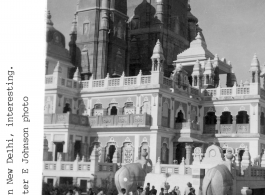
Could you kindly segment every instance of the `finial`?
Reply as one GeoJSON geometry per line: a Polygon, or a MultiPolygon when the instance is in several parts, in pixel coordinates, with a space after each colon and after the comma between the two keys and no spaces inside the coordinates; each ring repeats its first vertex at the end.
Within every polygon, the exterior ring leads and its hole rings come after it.
{"type": "Polygon", "coordinates": [[[85,156],[83,154],[82,161],[83,162],[85,162],[85,156]]]}
{"type": "Polygon", "coordinates": [[[160,164],[161,162],[161,160],[159,156],[157,162],[158,163],[160,164]]]}
{"type": "Polygon", "coordinates": [[[198,39],[202,40],[202,38],[200,32],[198,32],[196,38],[194,39],[198,40],[198,39]]]}
{"type": "Polygon", "coordinates": [[[218,60],[219,58],[218,54],[215,54],[215,58],[213,59],[218,60]]]}
{"type": "Polygon", "coordinates": [[[47,12],[47,23],[45,24],[53,26],[53,22],[51,20],[51,14],[49,10],[47,12]]]}
{"type": "Polygon", "coordinates": [[[139,75],[142,75],[142,70],[140,68],[139,75]]]}
{"type": "Polygon", "coordinates": [[[71,34],[77,34],[77,26],[76,13],[74,16],[74,21],[73,19],[71,30],[71,34]]]}

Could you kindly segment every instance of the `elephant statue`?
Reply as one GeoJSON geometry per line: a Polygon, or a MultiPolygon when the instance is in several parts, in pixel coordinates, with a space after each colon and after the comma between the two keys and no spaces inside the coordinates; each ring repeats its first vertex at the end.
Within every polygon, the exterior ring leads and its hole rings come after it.
{"type": "Polygon", "coordinates": [[[227,167],[223,164],[219,165],[218,165],[208,170],[203,180],[202,193],[202,195],[232,195],[233,181],[233,177],[231,173],[227,167]]]}
{"type": "Polygon", "coordinates": [[[141,160],[138,160],[137,162],[124,165],[115,173],[115,184],[119,194],[122,194],[121,191],[122,188],[126,189],[126,193],[132,192],[136,192],[138,186],[143,186],[145,179],[146,175],[152,171],[152,161],[149,159],[145,159],[148,154],[145,150],[142,154],[141,160]]]}

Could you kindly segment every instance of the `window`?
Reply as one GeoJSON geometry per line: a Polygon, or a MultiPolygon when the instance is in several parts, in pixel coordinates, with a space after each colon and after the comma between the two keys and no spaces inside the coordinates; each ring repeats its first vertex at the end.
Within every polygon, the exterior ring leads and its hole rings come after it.
{"type": "Polygon", "coordinates": [[[117,110],[116,106],[114,106],[111,108],[110,115],[117,115],[117,110]]]}
{"type": "Polygon", "coordinates": [[[88,35],[89,33],[89,27],[90,27],[89,23],[84,23],[83,26],[83,35],[88,35]]]}
{"type": "Polygon", "coordinates": [[[102,109],[102,104],[95,104],[94,108],[97,109],[102,109]]]}
{"type": "Polygon", "coordinates": [[[217,118],[215,114],[215,112],[208,112],[206,116],[205,117],[205,124],[208,125],[213,125],[217,123],[217,118]]]}
{"type": "Polygon", "coordinates": [[[230,112],[223,112],[221,116],[221,123],[219,124],[232,124],[233,118],[230,112]]]}
{"type": "Polygon", "coordinates": [[[239,112],[238,113],[238,114],[236,118],[236,123],[239,124],[248,124],[249,122],[249,114],[248,116],[247,111],[241,111],[239,112]]]}
{"type": "Polygon", "coordinates": [[[183,110],[180,110],[177,115],[177,117],[175,121],[177,123],[181,123],[185,122],[184,115],[182,111],[183,110]]]}

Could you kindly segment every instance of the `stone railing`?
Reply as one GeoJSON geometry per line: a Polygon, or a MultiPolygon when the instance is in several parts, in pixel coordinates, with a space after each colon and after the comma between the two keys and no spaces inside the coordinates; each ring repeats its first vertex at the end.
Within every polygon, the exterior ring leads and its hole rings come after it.
{"type": "Polygon", "coordinates": [[[57,77],[53,75],[46,75],[45,78],[45,83],[46,87],[50,87],[51,89],[51,87],[55,88],[60,87],[70,89],[76,90],[79,89],[79,82],[74,80],[65,78],[57,77]]]}
{"type": "Polygon", "coordinates": [[[250,88],[248,87],[237,87],[236,92],[236,94],[245,95],[246,93],[246,95],[250,93],[250,88]]]}
{"type": "Polygon", "coordinates": [[[143,125],[150,126],[151,124],[151,120],[150,115],[144,114],[132,114],[130,115],[117,115],[99,116],[92,116],[88,118],[89,122],[89,124],[91,127],[95,127],[114,126],[134,126],[143,125]]]}
{"type": "Polygon", "coordinates": [[[189,175],[192,175],[192,169],[190,165],[181,164],[177,165],[171,164],[160,164],[160,172],[166,174],[166,173],[171,174],[189,175]]]}
{"type": "Polygon", "coordinates": [[[68,113],[64,113],[66,114],[45,114],[44,117],[44,124],[70,124],[75,125],[88,126],[88,117],[86,116],[79,115],[68,113]]]}
{"type": "MultiPolygon", "coordinates": [[[[225,97],[230,96],[245,95],[249,95],[250,93],[250,87],[232,87],[230,88],[220,88],[206,89],[202,89],[202,91],[201,91],[204,97],[218,97],[222,96],[225,97]]],[[[264,94],[265,96],[265,93],[264,94]]]]}
{"type": "Polygon", "coordinates": [[[223,134],[235,134],[235,133],[239,134],[250,133],[250,128],[249,124],[235,124],[235,126],[232,124],[220,124],[220,133],[223,134]]]}
{"type": "Polygon", "coordinates": [[[218,131],[215,124],[209,125],[205,124],[204,129],[204,133],[207,134],[213,134],[218,133],[218,131]]]}
{"type": "Polygon", "coordinates": [[[195,123],[189,122],[185,122],[181,123],[175,123],[175,129],[179,130],[183,129],[198,130],[199,130],[199,125],[195,123]]]}
{"type": "Polygon", "coordinates": [[[44,170],[55,171],[75,171],[90,172],[90,162],[78,161],[79,162],[75,161],[71,162],[66,161],[62,161],[58,160],[59,161],[44,161],[44,170]]]}

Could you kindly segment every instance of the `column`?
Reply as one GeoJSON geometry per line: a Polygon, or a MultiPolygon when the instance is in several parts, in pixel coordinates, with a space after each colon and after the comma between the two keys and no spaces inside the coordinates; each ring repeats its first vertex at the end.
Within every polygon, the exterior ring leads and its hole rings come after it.
{"type": "Polygon", "coordinates": [[[175,142],[173,142],[173,161],[176,160],[176,155],[177,143],[175,142]]]}
{"type": "Polygon", "coordinates": [[[136,99],[136,114],[140,114],[140,109],[141,105],[140,98],[141,100],[140,94],[137,94],[136,99]]]}
{"type": "Polygon", "coordinates": [[[170,128],[174,129],[174,121],[175,123],[174,117],[175,103],[175,99],[173,98],[171,98],[171,102],[170,113],[170,128]]]}
{"type": "MultiPolygon", "coordinates": [[[[135,143],[133,144],[134,146],[134,159],[133,159],[135,163],[136,158],[138,160],[139,156],[138,158],[139,143],[139,135],[137,135],[139,134],[135,135],[135,143]]],[[[149,155],[150,157],[150,154],[149,155]]]]}
{"type": "Polygon", "coordinates": [[[215,116],[217,117],[217,121],[216,128],[218,130],[218,134],[221,134],[220,123],[220,116],[215,116]]]}
{"type": "Polygon", "coordinates": [[[77,185],[77,177],[73,177],[73,185],[77,185]]]}
{"type": "Polygon", "coordinates": [[[157,125],[160,127],[162,123],[162,94],[159,94],[158,99],[158,117],[157,115],[158,119],[157,117],[158,122],[157,120],[157,125]]]}
{"type": "Polygon", "coordinates": [[[190,143],[186,143],[185,147],[186,151],[186,160],[185,164],[188,165],[192,164],[191,163],[191,153],[192,147],[190,143]]]}
{"type": "Polygon", "coordinates": [[[152,110],[151,114],[153,119],[152,121],[152,125],[153,129],[157,129],[158,123],[158,106],[159,98],[157,93],[153,93],[152,96],[151,106],[150,104],[151,108],[152,106],[151,110],[152,110]]]}
{"type": "Polygon", "coordinates": [[[236,117],[238,116],[234,115],[233,116],[233,120],[232,133],[236,133],[237,132],[236,125],[236,117]]]}

